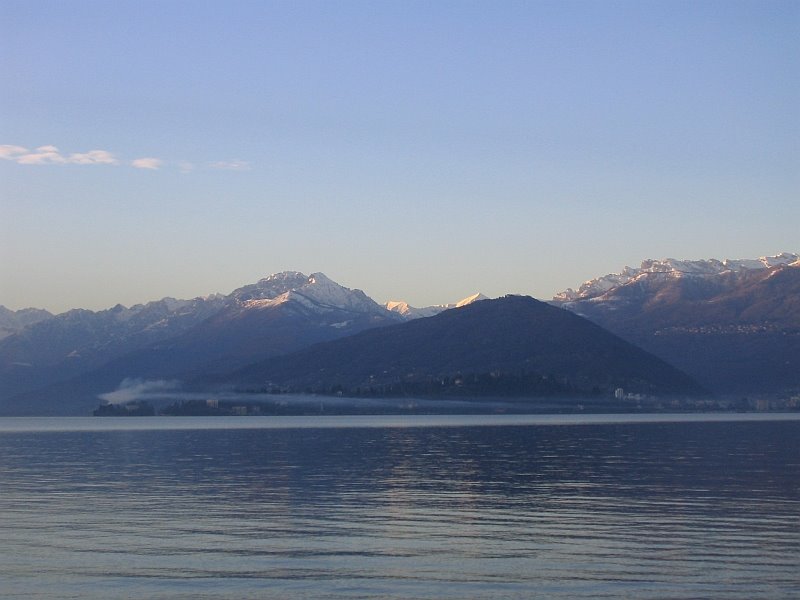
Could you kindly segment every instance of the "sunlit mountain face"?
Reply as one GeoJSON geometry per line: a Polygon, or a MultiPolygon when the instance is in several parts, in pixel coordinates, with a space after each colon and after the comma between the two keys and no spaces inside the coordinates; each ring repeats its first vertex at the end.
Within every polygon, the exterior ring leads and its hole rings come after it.
{"type": "Polygon", "coordinates": [[[608,275],[586,282],[576,290],[568,290],[556,296],[552,303],[586,317],[686,371],[712,390],[729,394],[761,393],[790,394],[800,390],[800,256],[791,252],[750,260],[722,261],[718,260],[696,261],[645,261],[639,269],[626,268],[621,273],[608,275]]]}

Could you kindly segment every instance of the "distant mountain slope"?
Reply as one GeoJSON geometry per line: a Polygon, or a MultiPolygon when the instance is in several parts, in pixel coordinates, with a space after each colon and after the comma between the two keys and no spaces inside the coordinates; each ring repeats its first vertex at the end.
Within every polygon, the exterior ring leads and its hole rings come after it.
{"type": "Polygon", "coordinates": [[[688,278],[694,278],[712,281],[719,276],[733,276],[761,271],[772,267],[785,266],[800,262],[800,255],[792,253],[783,253],[778,255],[755,259],[695,260],[678,260],[671,258],[660,260],[644,260],[639,268],[626,267],[619,273],[613,273],[584,282],[577,291],[570,288],[554,297],[554,301],[561,303],[594,299],[610,301],[616,290],[634,283],[659,282],[688,278]],[[608,292],[612,292],[612,297],[602,298],[608,292]]]}
{"type": "Polygon", "coordinates": [[[418,318],[423,318],[433,316],[451,308],[458,308],[474,302],[489,299],[481,293],[476,293],[457,302],[453,303],[435,305],[419,308],[411,306],[406,302],[402,301],[390,301],[385,304],[386,309],[400,315],[407,320],[418,318]]]}
{"type": "Polygon", "coordinates": [[[369,298],[360,290],[351,290],[337,284],[319,272],[308,277],[298,273],[282,273],[263,280],[259,297],[237,290],[231,294],[232,301],[211,317],[181,335],[122,357],[110,366],[123,377],[171,377],[192,378],[201,374],[220,373],[272,356],[294,351],[318,342],[339,338],[365,329],[395,323],[400,319],[369,298]],[[266,284],[277,279],[280,284],[267,288],[266,284]]]}
{"type": "Polygon", "coordinates": [[[30,386],[8,395],[0,405],[0,414],[33,414],[63,410],[70,413],[86,414],[97,402],[96,394],[113,390],[125,378],[167,378],[192,379],[204,374],[222,373],[271,356],[293,351],[317,342],[339,338],[365,329],[398,322],[401,318],[370,299],[361,291],[344,288],[320,273],[308,276],[295,272],[277,274],[236,290],[226,297],[217,297],[211,315],[201,312],[188,313],[193,320],[180,330],[169,318],[164,323],[172,328],[173,334],[147,338],[153,327],[134,328],[135,335],[126,337],[116,333],[119,323],[112,312],[66,315],[77,318],[80,326],[66,327],[67,317],[56,320],[50,338],[59,342],[46,349],[47,330],[27,348],[18,348],[25,339],[9,339],[5,345],[0,342],[0,358],[4,349],[12,356],[28,356],[40,362],[11,366],[28,375],[30,386]],[[64,366],[71,366],[68,349],[76,346],[81,349],[77,354],[88,354],[97,362],[84,369],[64,373],[64,366]],[[42,373],[56,375],[42,382],[42,373]],[[107,346],[96,343],[105,339],[107,346]]]}
{"type": "Polygon", "coordinates": [[[42,309],[29,308],[13,311],[1,305],[0,306],[0,340],[18,332],[28,326],[50,318],[53,316],[50,312],[42,309]]]}
{"type": "Polygon", "coordinates": [[[729,261],[645,261],[640,269],[627,269],[621,274],[605,276],[585,283],[577,292],[571,289],[555,297],[553,303],[584,316],[686,371],[712,390],[727,394],[747,394],[758,393],[779,394],[800,391],[800,256],[785,252],[781,255],[753,260],[729,261]]]}
{"type": "Polygon", "coordinates": [[[391,310],[375,302],[360,290],[351,290],[334,282],[320,272],[308,276],[295,271],[285,271],[238,288],[226,296],[217,294],[186,301],[168,298],[128,308],[120,305],[104,311],[73,310],[55,316],[32,309],[14,312],[0,306],[0,331],[10,332],[0,343],[0,414],[9,410],[10,398],[63,382],[60,393],[75,396],[99,385],[130,377],[194,377],[201,373],[219,373],[278,354],[290,352],[314,343],[338,338],[366,329],[438,312],[485,298],[478,293],[457,303],[421,309],[396,306],[391,310]]]}
{"type": "Polygon", "coordinates": [[[536,395],[598,392],[611,393],[616,387],[647,394],[702,394],[703,390],[687,375],[584,319],[528,297],[511,296],[475,303],[431,317],[373,330],[252,365],[232,375],[228,380],[246,386],[278,386],[298,390],[334,391],[339,385],[351,392],[358,389],[384,392],[391,387],[413,389],[413,384],[441,383],[453,392],[465,386],[469,393],[536,395]]]}
{"type": "Polygon", "coordinates": [[[75,376],[93,369],[117,357],[150,344],[181,334],[221,309],[224,303],[222,295],[190,300],[177,300],[168,298],[129,308],[119,305],[104,311],[73,310],[34,323],[0,341],[0,399],[75,376]]]}

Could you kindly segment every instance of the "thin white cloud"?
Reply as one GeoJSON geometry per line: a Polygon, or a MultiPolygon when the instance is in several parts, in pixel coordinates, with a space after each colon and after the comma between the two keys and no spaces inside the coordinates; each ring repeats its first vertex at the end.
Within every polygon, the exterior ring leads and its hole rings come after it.
{"type": "MultiPolygon", "coordinates": [[[[99,149],[82,152],[65,154],[53,145],[43,145],[31,150],[25,147],[11,144],[0,145],[0,160],[5,160],[23,165],[116,165],[125,164],[133,168],[153,170],[159,170],[167,164],[164,160],[154,157],[142,157],[130,160],[122,161],[111,152],[99,149]]],[[[238,159],[215,161],[203,164],[200,168],[235,171],[247,171],[251,169],[251,162],[238,159]]],[[[195,163],[185,160],[181,160],[169,164],[176,165],[181,173],[190,173],[199,167],[195,163]]]]}
{"type": "Polygon", "coordinates": [[[20,146],[12,145],[0,145],[0,159],[16,161],[19,156],[28,153],[28,149],[20,146]]]}
{"type": "Polygon", "coordinates": [[[143,157],[133,160],[131,163],[132,166],[139,169],[145,169],[156,170],[160,169],[163,164],[163,161],[157,158],[151,157],[143,157]]]}
{"type": "Polygon", "coordinates": [[[103,150],[93,150],[83,153],[73,153],[69,155],[62,154],[58,148],[52,145],[46,145],[38,147],[32,151],[20,146],[10,145],[1,145],[0,150],[0,158],[13,161],[19,164],[30,165],[55,164],[73,164],[82,165],[105,164],[118,164],[118,160],[110,152],[103,150]]]}
{"type": "Polygon", "coordinates": [[[209,163],[209,167],[216,169],[239,171],[243,171],[250,170],[251,167],[248,161],[237,159],[225,161],[220,161],[209,163]]]}
{"type": "Polygon", "coordinates": [[[55,146],[47,145],[36,148],[34,151],[27,151],[13,158],[18,164],[62,164],[66,162],[66,159],[55,146]]]}
{"type": "Polygon", "coordinates": [[[119,163],[112,153],[104,150],[93,150],[86,153],[75,153],[71,154],[67,162],[74,164],[79,164],[83,165],[92,164],[110,164],[114,165],[119,163]]]}

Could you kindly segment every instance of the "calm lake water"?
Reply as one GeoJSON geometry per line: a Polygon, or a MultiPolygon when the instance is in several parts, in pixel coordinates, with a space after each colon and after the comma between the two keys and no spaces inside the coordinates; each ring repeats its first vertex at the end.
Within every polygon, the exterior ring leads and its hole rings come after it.
{"type": "Polygon", "coordinates": [[[7,598],[726,598],[800,598],[800,415],[780,415],[375,417],[0,419],[0,597],[7,598]]]}

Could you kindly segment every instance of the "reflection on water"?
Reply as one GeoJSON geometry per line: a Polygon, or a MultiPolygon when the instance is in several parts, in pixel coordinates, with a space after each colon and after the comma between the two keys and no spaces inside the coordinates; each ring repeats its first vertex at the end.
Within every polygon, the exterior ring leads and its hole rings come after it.
{"type": "Polygon", "coordinates": [[[129,597],[243,598],[296,596],[345,598],[648,597],[791,598],[800,594],[800,421],[734,423],[625,423],[542,426],[313,428],[230,430],[7,432],[0,435],[0,595],[5,597],[86,598],[129,597]]]}

